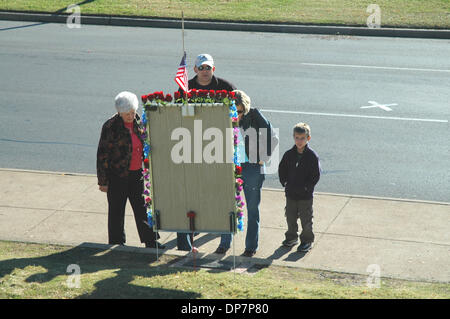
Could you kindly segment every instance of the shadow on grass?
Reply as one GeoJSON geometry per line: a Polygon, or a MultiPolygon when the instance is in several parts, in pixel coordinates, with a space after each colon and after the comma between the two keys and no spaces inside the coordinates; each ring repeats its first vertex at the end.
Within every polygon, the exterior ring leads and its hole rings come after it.
{"type": "MultiPolygon", "coordinates": [[[[200,298],[201,294],[172,289],[156,288],[140,286],[132,283],[136,278],[150,278],[154,276],[162,276],[182,272],[193,272],[188,269],[178,269],[169,267],[174,261],[161,264],[161,258],[158,265],[150,265],[156,262],[156,256],[151,253],[141,253],[126,251],[107,245],[103,248],[93,248],[82,245],[42,257],[26,258],[17,258],[0,261],[0,281],[6,276],[14,273],[16,269],[22,270],[29,266],[43,267],[47,272],[35,273],[24,279],[28,283],[47,283],[59,276],[68,276],[74,273],[68,271],[68,265],[78,265],[82,276],[88,274],[93,274],[106,270],[114,270],[114,276],[96,281],[91,279],[95,288],[93,291],[76,297],[77,298],[150,298],[185,299],[200,298]]],[[[82,277],[81,286],[86,279],[82,277]]],[[[65,279],[61,284],[66,285],[65,279]]]]}
{"type": "MultiPolygon", "coordinates": [[[[32,27],[47,24],[49,24],[49,22],[38,22],[40,23],[35,23],[22,26],[13,27],[5,28],[0,28],[0,31],[6,31],[15,29],[19,29],[32,27]]],[[[65,13],[67,11],[68,7],[64,7],[52,13],[55,14],[65,13]]],[[[85,0],[76,4],[75,5],[79,6],[96,1],[97,0],[85,0]]]]}

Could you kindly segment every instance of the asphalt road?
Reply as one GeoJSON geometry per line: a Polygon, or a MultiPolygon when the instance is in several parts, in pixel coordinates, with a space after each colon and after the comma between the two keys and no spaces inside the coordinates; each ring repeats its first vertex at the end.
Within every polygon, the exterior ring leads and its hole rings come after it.
{"type": "MultiPolygon", "coordinates": [[[[450,116],[450,41],[442,40],[327,36],[187,30],[185,39],[190,77],[195,56],[200,53],[211,53],[216,61],[216,74],[229,80],[252,96],[252,105],[261,109],[274,126],[280,130],[280,155],[293,145],[291,131],[293,125],[301,121],[309,123],[312,129],[311,147],[317,151],[321,159],[323,174],[316,191],[325,192],[414,199],[450,202],[449,120],[450,116]]],[[[114,113],[113,98],[119,91],[128,90],[139,95],[159,90],[172,94],[177,88],[173,79],[182,55],[181,32],[176,30],[82,25],[81,29],[68,29],[66,25],[0,21],[0,167],[83,173],[95,173],[96,149],[102,123],[114,113]]],[[[280,188],[276,175],[268,175],[264,187],[280,188]]]]}

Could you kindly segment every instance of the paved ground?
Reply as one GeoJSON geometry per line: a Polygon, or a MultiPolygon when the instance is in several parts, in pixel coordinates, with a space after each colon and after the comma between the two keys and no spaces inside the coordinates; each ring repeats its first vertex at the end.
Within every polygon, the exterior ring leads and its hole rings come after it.
{"type": "MultiPolygon", "coordinates": [[[[448,130],[450,90],[450,40],[440,40],[331,36],[187,30],[185,43],[190,77],[194,74],[192,67],[197,53],[207,52],[213,55],[217,69],[216,74],[229,80],[250,95],[253,107],[258,107],[280,134],[280,156],[293,145],[291,128],[300,121],[312,125],[311,147],[319,154],[323,171],[317,191],[450,202],[450,170],[447,160],[449,147],[448,130]],[[361,109],[370,101],[391,105],[392,111],[386,111],[378,107],[361,109]]],[[[0,21],[0,73],[9,75],[0,77],[0,109],[3,121],[0,127],[0,167],[95,174],[95,160],[101,126],[114,112],[113,99],[120,91],[128,90],[139,95],[159,90],[172,93],[178,88],[173,78],[180,62],[182,48],[180,31],[175,29],[141,28],[83,25],[81,29],[69,29],[63,24],[39,24],[26,22],[0,21]]],[[[265,186],[273,188],[280,187],[276,174],[266,176],[265,186]]]]}
{"type": "MultiPolygon", "coordinates": [[[[369,198],[318,193],[315,198],[315,221],[316,243],[312,251],[304,255],[280,246],[286,229],[283,211],[284,203],[284,193],[278,190],[264,189],[261,206],[261,223],[260,248],[253,259],[238,256],[243,252],[245,233],[238,233],[233,246],[225,257],[213,254],[220,239],[215,235],[201,234],[194,239],[201,252],[196,255],[198,265],[203,260],[212,260],[230,264],[234,259],[239,268],[251,264],[270,264],[328,270],[351,273],[368,274],[368,266],[374,264],[379,266],[381,276],[414,280],[450,282],[450,232],[450,203],[426,202],[376,198],[369,198]]],[[[107,206],[105,194],[98,191],[96,176],[4,169],[0,169],[0,240],[7,240],[75,245],[86,244],[107,244],[107,206]]],[[[139,242],[131,209],[128,204],[126,215],[127,246],[143,247],[139,242]]],[[[187,255],[187,260],[193,257],[189,253],[177,251],[174,233],[161,232],[161,241],[167,245],[166,254],[187,255]]],[[[145,252],[144,248],[135,248],[145,252]]]]}

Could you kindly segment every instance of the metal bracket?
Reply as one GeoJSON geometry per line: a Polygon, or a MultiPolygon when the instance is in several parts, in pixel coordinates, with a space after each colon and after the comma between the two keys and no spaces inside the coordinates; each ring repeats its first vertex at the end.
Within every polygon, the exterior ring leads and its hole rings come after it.
{"type": "Polygon", "coordinates": [[[161,229],[160,216],[160,212],[159,210],[155,210],[154,213],[154,222],[155,220],[154,224],[155,230],[157,230],[161,229]]]}
{"type": "Polygon", "coordinates": [[[236,213],[237,212],[232,211],[231,213],[230,211],[230,217],[229,215],[230,221],[230,232],[232,233],[236,233],[237,231],[236,213]]]}
{"type": "Polygon", "coordinates": [[[182,116],[185,117],[191,117],[195,116],[195,109],[193,105],[191,104],[183,104],[181,108],[182,110],[182,116]]]}
{"type": "Polygon", "coordinates": [[[189,218],[190,229],[193,233],[195,230],[195,219],[196,213],[193,211],[189,211],[187,214],[188,219],[189,218]]]}

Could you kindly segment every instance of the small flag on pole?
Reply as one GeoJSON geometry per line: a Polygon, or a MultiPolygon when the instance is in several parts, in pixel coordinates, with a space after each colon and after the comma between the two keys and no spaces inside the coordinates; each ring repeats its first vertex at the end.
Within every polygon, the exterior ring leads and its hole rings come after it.
{"type": "Polygon", "coordinates": [[[175,81],[184,92],[188,92],[188,78],[186,66],[186,53],[185,51],[179,67],[176,74],[175,81]]]}

